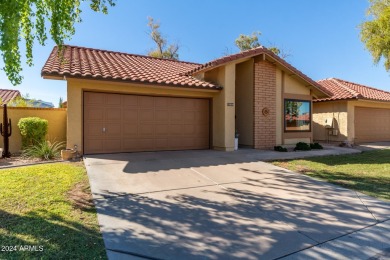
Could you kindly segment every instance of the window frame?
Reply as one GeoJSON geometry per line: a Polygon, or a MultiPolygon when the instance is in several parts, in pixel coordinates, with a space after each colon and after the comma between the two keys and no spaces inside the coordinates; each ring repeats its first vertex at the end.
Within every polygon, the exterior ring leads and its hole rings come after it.
{"type": "Polygon", "coordinates": [[[299,99],[289,98],[284,98],[283,111],[283,118],[284,124],[283,122],[284,128],[284,132],[287,133],[296,133],[311,132],[312,130],[312,100],[299,99]],[[307,130],[289,130],[287,129],[286,114],[286,103],[287,101],[302,102],[308,102],[309,104],[309,129],[307,130]]]}

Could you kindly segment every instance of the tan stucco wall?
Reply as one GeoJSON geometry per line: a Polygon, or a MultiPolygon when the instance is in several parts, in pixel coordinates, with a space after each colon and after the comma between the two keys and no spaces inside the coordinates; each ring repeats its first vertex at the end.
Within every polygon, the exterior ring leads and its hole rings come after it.
{"type": "Polygon", "coordinates": [[[317,102],[313,103],[313,120],[314,140],[319,141],[335,141],[340,142],[348,140],[348,117],[349,113],[348,108],[348,101],[336,101],[334,102],[317,102]],[[339,131],[337,136],[330,135],[328,134],[329,130],[325,128],[325,120],[329,118],[334,118],[334,129],[339,131]]]}
{"type": "Polygon", "coordinates": [[[295,79],[293,75],[291,76],[289,76],[286,72],[285,77],[285,93],[301,95],[310,95],[310,89],[306,87],[299,81],[295,79]]]}
{"type": "Polygon", "coordinates": [[[236,69],[235,106],[236,125],[236,129],[239,134],[239,145],[253,146],[253,106],[253,60],[250,60],[236,65],[236,69]]]}
{"type": "MultiPolygon", "coordinates": [[[[22,147],[22,142],[21,138],[20,131],[17,125],[20,118],[31,117],[37,117],[48,120],[48,132],[47,139],[51,141],[57,141],[61,142],[66,140],[66,116],[67,112],[66,109],[40,108],[18,108],[8,107],[7,111],[8,113],[8,118],[11,119],[12,129],[12,134],[9,141],[11,153],[19,153],[22,147]]],[[[1,124],[3,121],[3,108],[0,108],[1,124]]],[[[1,135],[0,145],[3,149],[3,138],[1,135]]]]}
{"type": "MultiPolygon", "coordinates": [[[[67,98],[68,102],[67,133],[67,146],[72,147],[77,144],[81,153],[83,150],[82,146],[83,144],[83,91],[110,92],[128,94],[140,94],[162,96],[196,97],[203,98],[214,98],[220,95],[219,92],[211,91],[187,89],[178,89],[174,87],[163,87],[159,86],[134,84],[111,82],[109,81],[93,80],[67,79],[67,98]]],[[[213,133],[214,128],[219,129],[221,122],[212,120],[214,121],[212,128],[213,133]]],[[[221,109],[217,104],[212,104],[213,114],[213,118],[215,113],[214,110],[218,108],[221,109]]],[[[213,139],[218,135],[213,134],[213,139]]],[[[223,140],[221,144],[223,147],[223,140]]]]}
{"type": "Polygon", "coordinates": [[[312,98],[311,92],[309,88],[305,86],[305,83],[294,78],[295,76],[288,73],[283,72],[279,67],[276,74],[277,78],[276,83],[277,83],[276,92],[277,97],[276,100],[277,110],[276,121],[276,135],[277,145],[284,145],[295,144],[299,142],[304,142],[308,143],[313,141],[313,123],[312,126],[312,130],[309,132],[284,132],[284,99],[295,99],[306,100],[310,101],[312,98]]]}
{"type": "Polygon", "coordinates": [[[213,121],[213,131],[212,140],[214,149],[229,151],[234,151],[235,122],[235,84],[236,66],[234,62],[207,72],[204,75],[204,80],[216,83],[219,85],[223,86],[223,90],[213,97],[213,111],[212,115],[213,121]],[[233,106],[228,106],[228,103],[233,104],[233,106]]]}

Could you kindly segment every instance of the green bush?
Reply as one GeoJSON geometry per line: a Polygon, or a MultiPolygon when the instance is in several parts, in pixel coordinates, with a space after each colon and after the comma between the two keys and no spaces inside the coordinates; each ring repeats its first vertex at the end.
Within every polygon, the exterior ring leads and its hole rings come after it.
{"type": "Polygon", "coordinates": [[[310,146],[311,149],[323,149],[323,146],[318,143],[311,143],[310,146]]]}
{"type": "Polygon", "coordinates": [[[311,150],[311,148],[309,144],[303,142],[299,142],[296,144],[296,148],[295,146],[294,151],[298,150],[305,151],[311,150]]]}
{"type": "Polygon", "coordinates": [[[50,160],[56,158],[60,156],[60,152],[65,146],[65,142],[55,142],[57,141],[52,142],[43,140],[43,141],[25,148],[22,152],[22,157],[31,159],[32,158],[38,158],[44,160],[50,160]]]}
{"type": "Polygon", "coordinates": [[[274,150],[280,152],[287,152],[288,151],[287,148],[285,148],[281,146],[274,146],[274,150]]]}
{"type": "Polygon", "coordinates": [[[42,119],[38,117],[28,117],[24,118],[21,118],[17,124],[20,130],[22,138],[22,147],[25,148],[29,146],[44,142],[45,141],[45,137],[47,133],[48,129],[48,121],[44,119],[42,119]]]}

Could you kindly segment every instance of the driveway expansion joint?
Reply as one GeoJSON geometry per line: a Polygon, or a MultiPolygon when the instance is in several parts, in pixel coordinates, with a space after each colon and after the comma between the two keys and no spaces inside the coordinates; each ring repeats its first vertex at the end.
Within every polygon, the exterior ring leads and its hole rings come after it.
{"type": "Polygon", "coordinates": [[[366,208],[368,211],[372,216],[375,220],[376,221],[378,222],[378,220],[368,207],[363,201],[359,195],[358,192],[355,191],[356,196],[358,197],[361,202],[366,208]]]}
{"type": "Polygon", "coordinates": [[[351,231],[339,236],[326,240],[317,244],[313,245],[307,247],[296,251],[279,257],[273,259],[275,260],[282,259],[289,256],[296,254],[296,253],[304,251],[308,249],[322,245],[327,243],[350,235],[354,233],[362,231],[365,229],[376,226],[387,221],[390,221],[390,218],[382,221],[377,221],[377,222],[366,226],[362,228],[351,231]]]}

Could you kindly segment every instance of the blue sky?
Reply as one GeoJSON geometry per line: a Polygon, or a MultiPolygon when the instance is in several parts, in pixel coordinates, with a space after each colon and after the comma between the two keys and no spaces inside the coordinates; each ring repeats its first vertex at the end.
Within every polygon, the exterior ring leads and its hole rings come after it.
{"type": "MultiPolygon", "coordinates": [[[[117,0],[117,5],[109,10],[109,14],[105,15],[89,11],[87,4],[83,4],[82,23],[76,25],[76,33],[67,44],[139,54],[145,54],[154,46],[147,33],[147,17],[151,16],[161,22],[161,31],[170,41],[179,43],[181,47],[179,54],[181,60],[203,63],[222,56],[228,50],[233,53],[238,51],[233,42],[241,34],[249,34],[256,30],[261,32],[260,42],[265,46],[273,44],[291,54],[286,60],[314,80],[335,77],[360,83],[390,91],[389,74],[381,64],[374,66],[370,55],[359,38],[359,24],[366,19],[365,15],[369,0],[330,0],[324,1],[302,0],[275,0],[271,1],[259,0],[208,0],[169,1],[153,0],[133,1],[117,0]]],[[[29,93],[30,97],[52,102],[57,106],[60,95],[66,100],[66,81],[45,80],[40,77],[40,71],[54,45],[51,40],[43,47],[36,45],[34,49],[34,67],[24,66],[23,83],[15,87],[11,85],[1,70],[0,75],[0,88],[18,89],[24,94],[29,93]]]]}

